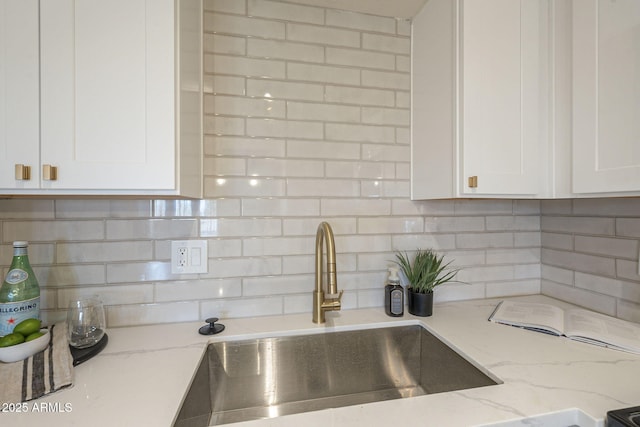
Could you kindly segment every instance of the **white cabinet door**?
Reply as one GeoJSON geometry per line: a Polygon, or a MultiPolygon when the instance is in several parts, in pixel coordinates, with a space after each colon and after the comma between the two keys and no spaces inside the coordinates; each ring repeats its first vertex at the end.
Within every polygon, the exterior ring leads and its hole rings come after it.
{"type": "Polygon", "coordinates": [[[174,0],[46,0],[41,3],[41,131],[41,163],[57,167],[57,180],[43,181],[42,188],[115,190],[122,189],[176,189],[176,156],[175,27],[174,0]]]}
{"type": "Polygon", "coordinates": [[[581,0],[573,3],[573,191],[579,194],[593,193],[640,192],[640,0],[581,0]]]}
{"type": "Polygon", "coordinates": [[[38,0],[0,0],[0,188],[37,188],[39,184],[39,43],[38,18],[38,0]],[[23,165],[30,168],[30,179],[16,178],[16,165],[23,165]]]}
{"type": "Polygon", "coordinates": [[[459,191],[465,195],[477,194],[494,195],[535,196],[540,193],[541,155],[546,138],[543,118],[545,111],[544,99],[545,87],[543,82],[545,61],[540,55],[545,52],[541,47],[544,36],[541,22],[545,20],[538,0],[466,0],[461,5],[460,94],[460,144],[462,163],[459,191]],[[469,185],[469,177],[477,177],[476,188],[469,185]]]}
{"type": "Polygon", "coordinates": [[[413,21],[412,98],[412,199],[464,197],[483,197],[523,198],[545,197],[547,189],[547,157],[548,47],[548,2],[536,0],[429,0],[413,21]]]}

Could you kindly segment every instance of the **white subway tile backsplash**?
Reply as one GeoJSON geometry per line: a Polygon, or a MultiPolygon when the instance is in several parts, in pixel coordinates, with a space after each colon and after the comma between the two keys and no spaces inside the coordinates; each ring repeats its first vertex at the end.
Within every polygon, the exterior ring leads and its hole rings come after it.
{"type": "Polygon", "coordinates": [[[249,118],[247,121],[247,133],[249,136],[283,138],[306,138],[319,139],[323,138],[324,133],[323,128],[323,124],[319,122],[286,120],[266,119],[255,119],[249,118]]]}
{"type": "Polygon", "coordinates": [[[513,249],[505,250],[501,249],[497,250],[486,250],[486,260],[487,264],[534,264],[539,265],[540,261],[540,252],[539,248],[525,248],[521,249],[513,249]]]}
{"type": "Polygon", "coordinates": [[[289,157],[296,158],[332,159],[349,160],[360,159],[360,144],[355,143],[343,142],[311,141],[295,140],[289,139],[287,142],[287,153],[289,157]]]}
{"type": "Polygon", "coordinates": [[[542,293],[551,297],[563,300],[569,301],[574,304],[615,317],[616,303],[616,299],[613,297],[581,289],[543,280],[541,283],[541,289],[542,293]]]}
{"type": "Polygon", "coordinates": [[[443,251],[456,249],[456,234],[416,234],[414,235],[404,235],[394,236],[392,242],[392,250],[407,251],[413,251],[419,248],[426,249],[430,248],[439,251],[443,251]]]}
{"type": "Polygon", "coordinates": [[[235,156],[248,157],[252,156],[259,157],[285,157],[286,153],[286,147],[285,140],[281,139],[267,138],[249,138],[222,136],[213,136],[205,138],[205,155],[214,155],[221,156],[222,158],[235,156]]]}
{"type": "Polygon", "coordinates": [[[369,50],[373,50],[398,54],[410,55],[410,49],[411,45],[409,37],[403,37],[391,36],[380,34],[363,33],[362,38],[362,48],[369,50]]]}
{"type": "Polygon", "coordinates": [[[203,172],[205,175],[220,176],[247,176],[247,160],[240,158],[222,158],[216,157],[214,158],[208,157],[203,159],[203,172]]]}
{"type": "MultiPolygon", "coordinates": [[[[310,294],[313,287],[313,283],[308,277],[302,276],[292,276],[285,277],[270,277],[252,278],[244,279],[242,285],[242,292],[244,297],[267,296],[274,294],[290,294],[303,293],[310,294]]],[[[310,301],[311,299],[306,295],[310,301]]]]}
{"type": "Polygon", "coordinates": [[[631,301],[640,301],[640,283],[614,279],[577,272],[575,274],[575,285],[576,287],[592,291],[597,293],[609,295],[618,298],[631,301]]]}
{"type": "Polygon", "coordinates": [[[241,279],[235,278],[233,279],[202,279],[179,281],[158,282],[154,285],[155,293],[155,302],[170,302],[174,301],[205,300],[219,298],[233,298],[242,296],[242,288],[241,279]]]}
{"type": "Polygon", "coordinates": [[[246,199],[242,200],[242,215],[252,217],[264,216],[273,217],[313,216],[316,217],[320,215],[320,201],[316,199],[284,199],[260,198],[258,199],[246,199]]]}
{"type": "Polygon", "coordinates": [[[362,85],[365,86],[387,89],[406,90],[406,91],[410,90],[410,74],[403,72],[380,71],[368,70],[362,70],[362,85]]]}
{"type": "Polygon", "coordinates": [[[397,19],[396,22],[397,27],[397,31],[396,31],[398,35],[410,37],[411,35],[411,21],[407,19],[397,19]]]}
{"type": "Polygon", "coordinates": [[[625,237],[640,238],[640,218],[617,218],[615,225],[616,235],[619,236],[625,237]]]}
{"type": "Polygon", "coordinates": [[[294,63],[289,62],[286,67],[286,72],[288,79],[303,81],[350,85],[360,85],[360,70],[353,68],[323,65],[294,63]]]}
{"type": "MultiPolygon", "coordinates": [[[[360,142],[393,143],[395,140],[395,132],[392,127],[384,126],[363,125],[353,124],[327,123],[325,125],[327,139],[337,141],[356,141],[360,142]]],[[[380,151],[380,149],[376,150],[371,146],[372,151],[380,151]]],[[[374,159],[370,155],[369,157],[365,159],[374,159]]],[[[386,149],[390,150],[394,147],[389,147],[386,149]]]]}
{"type": "Polygon", "coordinates": [[[154,201],[154,217],[198,217],[221,216],[240,216],[240,201],[228,199],[212,199],[210,200],[158,200],[154,201]]]}
{"type": "Polygon", "coordinates": [[[358,219],[358,232],[361,234],[384,234],[389,233],[393,234],[406,233],[422,233],[424,229],[424,219],[420,217],[409,217],[405,218],[401,217],[363,217],[358,219]]]}
{"type": "Polygon", "coordinates": [[[350,197],[354,198],[360,195],[359,184],[357,181],[340,179],[305,179],[287,178],[287,196],[294,197],[350,197]]]}
{"type": "Polygon", "coordinates": [[[379,181],[361,181],[361,193],[362,197],[402,197],[409,193],[410,186],[408,182],[396,180],[392,181],[388,180],[379,181]]]}
{"type": "Polygon", "coordinates": [[[569,233],[576,233],[596,235],[609,235],[613,236],[615,232],[615,222],[613,218],[579,217],[575,217],[543,216],[541,220],[542,229],[546,231],[553,231],[569,233]]]}
{"type": "Polygon", "coordinates": [[[106,220],[106,239],[111,240],[150,239],[150,238],[161,239],[182,239],[198,237],[198,222],[194,219],[188,219],[150,219],[144,220],[140,219],[132,220],[106,220]]]}
{"type": "Polygon", "coordinates": [[[84,218],[123,218],[148,217],[151,213],[151,202],[144,200],[56,200],[55,205],[55,216],[57,219],[84,218]]]}
{"type": "Polygon", "coordinates": [[[318,101],[322,101],[324,97],[324,87],[320,84],[302,83],[261,79],[260,79],[247,79],[247,96],[270,98],[277,99],[297,100],[318,101]]]}
{"type": "Polygon", "coordinates": [[[487,230],[493,231],[496,230],[521,230],[519,231],[533,230],[537,231],[540,230],[540,216],[489,216],[486,221],[487,230]]]}
{"type": "Polygon", "coordinates": [[[325,89],[325,100],[329,102],[349,104],[360,105],[364,105],[387,106],[391,107],[395,105],[395,92],[390,90],[373,89],[357,87],[351,87],[327,85],[325,89]]]}
{"type": "Polygon", "coordinates": [[[314,25],[308,25],[291,22],[286,27],[288,40],[328,45],[352,47],[356,48],[360,47],[361,36],[359,32],[355,31],[341,29],[314,25]]]}
{"type": "Polygon", "coordinates": [[[363,123],[400,126],[410,126],[410,111],[406,109],[383,108],[377,107],[362,107],[362,119],[363,123]]]}
{"type": "Polygon", "coordinates": [[[204,13],[204,32],[214,32],[222,34],[227,34],[247,36],[252,36],[260,38],[285,39],[285,23],[271,20],[239,16],[210,13],[204,13]]]}
{"type": "Polygon", "coordinates": [[[265,237],[255,237],[250,239],[246,239],[243,243],[243,256],[266,256],[285,255],[293,253],[300,254],[310,253],[314,248],[314,240],[309,237],[289,237],[281,238],[275,237],[271,238],[265,237]]]}
{"type": "Polygon", "coordinates": [[[637,260],[638,256],[638,240],[621,239],[592,236],[575,236],[575,252],[583,252],[605,256],[620,258],[632,259],[637,260]]]}
{"type": "Polygon", "coordinates": [[[221,258],[209,260],[209,271],[205,277],[221,278],[236,277],[265,276],[282,274],[282,263],[280,257],[244,257],[240,258],[221,258]]]}
{"type": "Polygon", "coordinates": [[[336,217],[332,218],[328,215],[323,214],[321,217],[315,218],[283,218],[283,225],[284,235],[295,236],[315,236],[320,223],[324,221],[329,223],[331,226],[335,235],[356,234],[357,232],[357,226],[356,219],[351,217],[336,217]]]}
{"type": "Polygon", "coordinates": [[[33,266],[34,273],[38,279],[40,285],[44,287],[48,287],[52,286],[59,287],[83,285],[97,285],[106,283],[105,274],[105,267],[101,264],[91,264],[57,265],[55,264],[50,266],[44,267],[33,266]]]}
{"type": "Polygon", "coordinates": [[[411,60],[409,56],[407,56],[397,55],[395,59],[396,61],[396,71],[407,72],[408,74],[411,70],[411,60]]]}
{"type": "Polygon", "coordinates": [[[71,240],[76,241],[83,241],[100,240],[105,237],[104,225],[103,221],[93,220],[86,220],[74,221],[68,220],[46,221],[37,220],[35,221],[19,221],[3,222],[2,227],[2,237],[4,242],[12,242],[18,240],[25,240],[33,243],[38,242],[67,241],[71,240]]]}
{"type": "Polygon", "coordinates": [[[222,299],[202,301],[200,304],[200,309],[202,313],[202,318],[213,316],[221,318],[248,317],[275,315],[283,314],[283,296],[271,296],[273,297],[237,298],[222,299]]]}
{"type": "Polygon", "coordinates": [[[142,261],[152,260],[153,256],[153,246],[151,241],[128,241],[123,242],[59,243],[56,246],[56,261],[60,263],[76,263],[127,261],[131,260],[142,261]]]}
{"type": "Polygon", "coordinates": [[[473,232],[471,231],[481,232],[485,230],[485,218],[476,216],[472,217],[460,217],[446,216],[444,217],[433,217],[425,219],[425,231],[428,232],[473,232]]]}
{"type": "Polygon", "coordinates": [[[361,108],[354,106],[347,106],[322,103],[315,103],[287,101],[287,118],[293,120],[316,120],[334,122],[359,122],[361,118],[361,108]]]}
{"type": "Polygon", "coordinates": [[[367,216],[390,215],[391,212],[389,200],[345,199],[324,198],[321,202],[321,215],[328,217],[348,215],[358,217],[367,216]]]}
{"type": "Polygon", "coordinates": [[[205,95],[204,100],[204,108],[205,114],[218,114],[236,116],[263,117],[285,118],[286,113],[286,106],[284,101],[275,100],[264,98],[252,98],[232,96],[216,95],[205,95]]]}
{"type": "Polygon", "coordinates": [[[549,265],[543,265],[541,269],[541,277],[544,279],[566,285],[573,286],[574,284],[574,271],[568,269],[560,268],[549,265]]]}
{"type": "Polygon", "coordinates": [[[509,248],[514,246],[514,238],[512,233],[498,232],[487,232],[483,233],[461,233],[456,235],[456,244],[458,248],[465,249],[490,248],[509,248]]]}
{"type": "Polygon", "coordinates": [[[324,176],[324,165],[321,161],[315,160],[279,159],[249,159],[247,168],[249,176],[277,176],[300,177],[319,177],[324,176]]]}
{"type": "Polygon", "coordinates": [[[218,12],[240,14],[246,14],[246,1],[230,0],[204,0],[204,10],[218,12]]]}
{"type": "Polygon", "coordinates": [[[204,116],[203,125],[204,131],[212,133],[215,131],[222,132],[227,136],[234,135],[240,136],[244,135],[246,126],[244,118],[221,117],[219,116],[211,117],[213,116],[204,116]]]}
{"type": "Polygon", "coordinates": [[[80,298],[98,294],[104,305],[133,304],[138,304],[153,303],[154,289],[153,284],[127,284],[125,285],[95,286],[78,288],[76,287],[68,287],[60,289],[57,294],[58,308],[65,309],[69,307],[69,303],[80,298]]]}
{"type": "Polygon", "coordinates": [[[9,199],[2,200],[2,209],[0,209],[0,220],[4,218],[37,219],[53,219],[55,215],[54,206],[54,201],[50,200],[9,199]]]}
{"type": "Polygon", "coordinates": [[[326,63],[347,66],[354,66],[374,69],[389,70],[395,70],[395,56],[391,54],[374,52],[354,49],[331,47],[325,47],[326,57],[326,63]]]}
{"type": "Polygon", "coordinates": [[[247,51],[247,41],[245,37],[228,36],[216,34],[205,34],[203,40],[203,52],[236,55],[246,55],[247,51]]]}
{"type": "Polygon", "coordinates": [[[627,319],[640,319],[640,281],[637,258],[640,242],[639,199],[410,201],[410,21],[269,0],[205,0],[204,58],[204,200],[0,199],[0,268],[9,268],[13,240],[30,240],[30,256],[42,288],[43,316],[47,321],[64,320],[66,299],[91,293],[101,294],[107,306],[108,327],[164,322],[201,321],[207,317],[247,317],[286,313],[310,313],[315,264],[314,259],[316,229],[321,221],[329,221],[336,235],[339,288],[345,290],[342,309],[383,306],[386,270],[396,251],[435,248],[462,270],[457,278],[468,284],[448,284],[436,290],[435,301],[542,293],[627,319]],[[205,238],[208,245],[208,272],[197,275],[172,275],[169,262],[171,240],[205,238]]]}
{"type": "Polygon", "coordinates": [[[237,219],[225,218],[217,218],[213,219],[200,219],[200,235],[203,237],[239,237],[262,236],[278,236],[282,234],[282,227],[280,219],[263,218],[241,218],[237,219]]]}
{"type": "Polygon", "coordinates": [[[303,62],[322,63],[325,61],[325,49],[321,46],[304,43],[275,40],[249,39],[247,50],[249,56],[280,59],[287,60],[294,60],[303,62]]]}
{"type": "Polygon", "coordinates": [[[372,162],[333,161],[325,161],[326,177],[339,178],[344,178],[377,179],[391,179],[395,178],[395,167],[394,163],[372,162]]]}
{"type": "Polygon", "coordinates": [[[253,16],[289,21],[313,23],[322,25],[324,22],[324,10],[323,8],[279,2],[280,1],[258,0],[248,0],[248,15],[253,16]]]}
{"type": "Polygon", "coordinates": [[[392,18],[362,14],[353,12],[334,9],[326,9],[326,25],[349,28],[357,30],[395,34],[396,32],[396,20],[392,18]]]}
{"type": "Polygon", "coordinates": [[[107,324],[111,327],[134,325],[185,322],[191,322],[201,320],[199,313],[199,306],[197,301],[191,302],[176,302],[152,304],[135,304],[106,306],[106,312],[107,324]]]}
{"type": "Polygon", "coordinates": [[[530,280],[528,281],[511,281],[490,283],[486,284],[486,292],[485,297],[490,298],[536,294],[540,293],[540,280],[530,280]]]}
{"type": "Polygon", "coordinates": [[[615,263],[615,259],[601,257],[573,252],[567,252],[542,248],[542,263],[551,265],[568,269],[590,273],[607,277],[614,277],[616,272],[615,263]]]}
{"type": "Polygon", "coordinates": [[[239,76],[283,79],[285,76],[285,62],[280,60],[249,58],[216,54],[205,54],[204,59],[204,71],[210,73],[239,76]]]}

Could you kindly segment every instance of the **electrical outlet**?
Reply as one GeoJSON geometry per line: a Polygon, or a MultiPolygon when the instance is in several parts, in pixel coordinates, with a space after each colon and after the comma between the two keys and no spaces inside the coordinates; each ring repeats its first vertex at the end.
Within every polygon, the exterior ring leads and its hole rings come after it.
{"type": "Polygon", "coordinates": [[[171,274],[189,274],[206,273],[208,264],[207,259],[207,240],[188,240],[184,241],[171,241],[171,274]]]}

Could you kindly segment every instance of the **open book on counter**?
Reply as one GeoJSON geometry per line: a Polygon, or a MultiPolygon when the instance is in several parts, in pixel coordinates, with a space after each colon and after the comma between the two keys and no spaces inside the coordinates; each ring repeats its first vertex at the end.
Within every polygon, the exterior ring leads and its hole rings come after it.
{"type": "Polygon", "coordinates": [[[509,301],[501,301],[489,318],[490,321],[559,336],[565,336],[570,339],[633,353],[640,354],[640,324],[627,321],[583,309],[564,309],[550,304],[509,301]]]}

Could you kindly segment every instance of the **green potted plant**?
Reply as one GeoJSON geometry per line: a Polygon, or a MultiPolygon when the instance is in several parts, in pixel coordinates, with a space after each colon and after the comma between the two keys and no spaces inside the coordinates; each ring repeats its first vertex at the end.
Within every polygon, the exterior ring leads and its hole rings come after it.
{"type": "Polygon", "coordinates": [[[408,281],[407,288],[407,294],[408,310],[410,314],[426,317],[432,315],[433,305],[433,292],[435,287],[448,282],[452,282],[459,270],[449,268],[450,262],[444,263],[444,256],[439,256],[436,252],[431,249],[422,250],[418,248],[412,260],[407,252],[396,252],[396,263],[408,281]]]}

